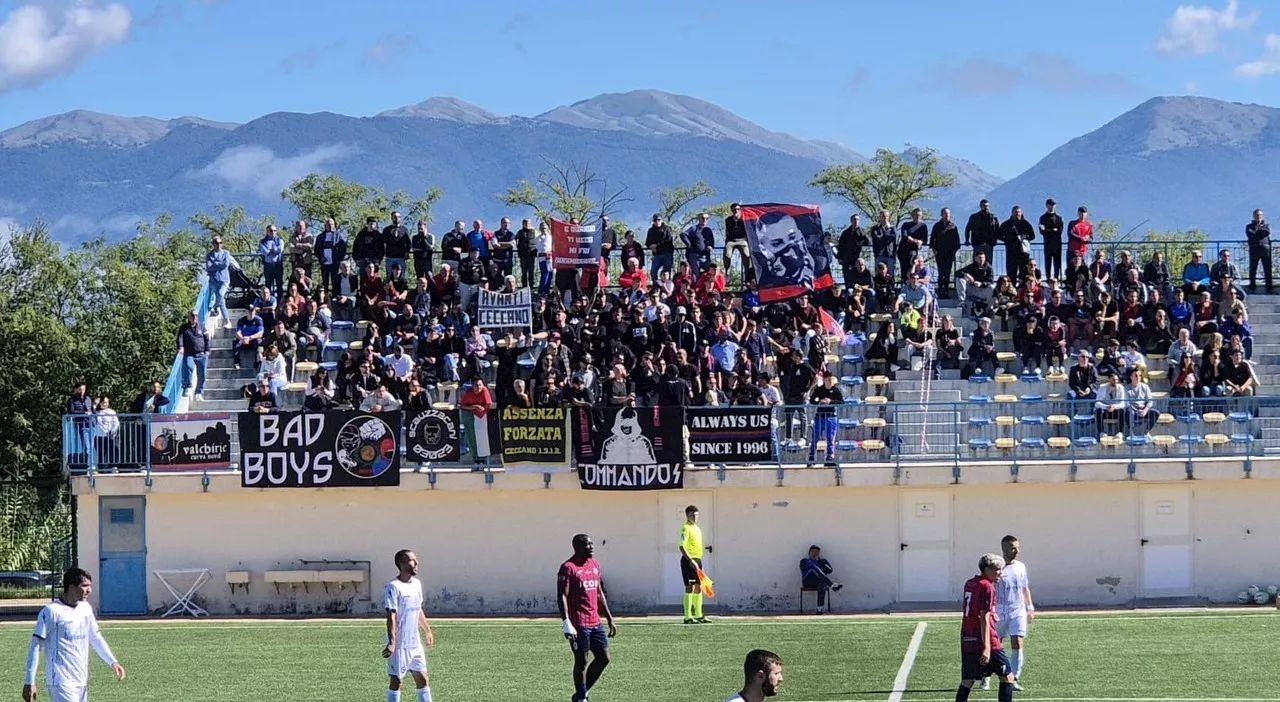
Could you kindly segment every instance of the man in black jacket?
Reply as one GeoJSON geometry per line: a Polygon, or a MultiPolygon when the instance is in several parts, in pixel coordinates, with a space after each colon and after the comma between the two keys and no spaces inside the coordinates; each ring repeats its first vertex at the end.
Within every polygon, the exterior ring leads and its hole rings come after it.
{"type": "Polygon", "coordinates": [[[744,274],[752,266],[749,243],[745,224],[740,214],[740,206],[737,202],[730,205],[731,214],[724,219],[725,246],[723,257],[723,267],[726,277],[731,271],[732,257],[735,252],[742,261],[742,270],[744,274]]]}
{"type": "Polygon", "coordinates": [[[1253,219],[1246,227],[1246,233],[1249,249],[1249,261],[1250,277],[1249,292],[1255,292],[1258,265],[1262,264],[1266,293],[1271,294],[1273,290],[1271,247],[1269,225],[1264,219],[1264,212],[1260,209],[1256,209],[1253,213],[1253,219]]]}
{"type": "Polygon", "coordinates": [[[953,276],[953,271],[956,255],[962,245],[958,228],[952,219],[950,209],[944,207],[941,211],[941,219],[933,225],[930,235],[929,245],[935,255],[938,268],[938,278],[937,285],[940,295],[950,298],[953,276]]]}
{"type": "Polygon", "coordinates": [[[969,217],[964,233],[964,246],[973,246],[975,255],[980,252],[985,254],[988,262],[993,260],[994,247],[998,239],[1000,222],[996,216],[991,210],[989,201],[983,198],[980,202],[980,209],[969,217]]]}
{"type": "Polygon", "coordinates": [[[999,230],[1001,239],[1005,245],[1006,261],[1006,274],[1016,286],[1020,282],[1022,270],[1026,262],[1030,260],[1030,243],[1035,237],[1034,230],[1031,225],[1023,216],[1022,207],[1014,206],[1011,212],[1011,218],[1000,225],[999,230]]]}
{"type": "Polygon", "coordinates": [[[652,224],[646,235],[645,245],[650,251],[652,255],[650,274],[650,280],[657,281],[660,270],[666,270],[674,272],[674,239],[671,228],[665,224],[660,213],[652,216],[652,224]]]}
{"type": "Polygon", "coordinates": [[[897,235],[894,226],[890,220],[890,213],[886,210],[881,212],[879,222],[872,227],[870,233],[871,242],[875,259],[876,269],[880,263],[885,263],[890,276],[894,275],[896,265],[897,235]]]}
{"type": "Polygon", "coordinates": [[[854,213],[850,218],[850,225],[842,231],[837,242],[837,258],[841,265],[843,274],[844,285],[847,289],[853,287],[854,270],[856,262],[862,255],[862,248],[868,244],[868,240],[860,224],[860,215],[854,213]]]}
{"type": "Polygon", "coordinates": [[[929,231],[928,226],[923,220],[923,211],[919,208],[914,208],[911,213],[911,219],[900,226],[900,239],[898,243],[897,257],[901,266],[900,275],[901,281],[905,283],[911,270],[914,259],[922,247],[927,243],[929,231]]]}
{"type": "Polygon", "coordinates": [[[807,590],[817,590],[817,614],[823,614],[828,590],[838,591],[844,586],[832,579],[833,568],[827,559],[823,558],[819,546],[811,545],[807,558],[801,559],[799,567],[802,575],[802,587],[807,590]]]}
{"type": "Polygon", "coordinates": [[[371,216],[366,219],[366,226],[355,235],[352,247],[352,255],[358,265],[358,272],[363,279],[366,273],[368,264],[373,263],[375,273],[382,270],[383,259],[385,255],[385,239],[382,232],[377,228],[377,219],[371,216]]]}
{"type": "Polygon", "coordinates": [[[211,338],[208,332],[199,322],[196,311],[188,313],[188,319],[178,330],[177,338],[179,349],[183,353],[182,386],[184,395],[190,395],[192,388],[192,374],[195,373],[195,399],[202,400],[208,361],[208,354],[211,344],[211,338]]]}
{"type": "Polygon", "coordinates": [[[1056,213],[1056,201],[1051,198],[1046,201],[1046,211],[1041,216],[1039,222],[1039,229],[1044,246],[1045,269],[1043,274],[1048,278],[1061,278],[1063,265],[1062,256],[1062,236],[1064,229],[1064,223],[1062,217],[1056,213]]]}

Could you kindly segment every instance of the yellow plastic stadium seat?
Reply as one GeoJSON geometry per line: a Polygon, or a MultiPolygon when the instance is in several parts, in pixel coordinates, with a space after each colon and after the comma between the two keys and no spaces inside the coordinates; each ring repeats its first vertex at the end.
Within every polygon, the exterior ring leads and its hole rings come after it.
{"type": "Polygon", "coordinates": [[[1167,354],[1149,354],[1147,357],[1148,360],[1153,361],[1160,361],[1167,360],[1167,354]]]}
{"type": "Polygon", "coordinates": [[[363,340],[350,341],[347,348],[352,351],[356,351],[363,350],[363,340]]]}
{"type": "Polygon", "coordinates": [[[1229,437],[1223,434],[1213,433],[1205,435],[1205,442],[1211,446],[1220,446],[1228,443],[1229,437]]]}
{"type": "Polygon", "coordinates": [[[1045,379],[1049,382],[1063,382],[1067,381],[1068,377],[1066,374],[1057,373],[1051,373],[1045,376],[1045,379]]]}
{"type": "Polygon", "coordinates": [[[1005,385],[1018,382],[1018,377],[1011,374],[1001,374],[996,376],[995,381],[999,384],[1005,385]]]}
{"type": "Polygon", "coordinates": [[[1047,419],[1048,425],[1055,426],[1070,425],[1072,421],[1070,417],[1065,415],[1050,415],[1047,419]]]}
{"type": "Polygon", "coordinates": [[[449,402],[436,402],[431,406],[435,409],[444,411],[445,410],[450,410],[454,409],[455,405],[449,402]]]}
{"type": "Polygon", "coordinates": [[[1010,394],[999,394],[994,397],[994,401],[998,403],[1014,403],[1018,402],[1018,397],[1014,395],[1010,394]]]}
{"type": "Polygon", "coordinates": [[[1000,341],[1013,341],[1013,332],[1007,332],[1001,331],[994,333],[994,338],[997,342],[1000,341]]]}
{"type": "Polygon", "coordinates": [[[1102,446],[1109,448],[1114,448],[1119,447],[1123,443],[1120,437],[1115,435],[1104,435],[1100,437],[1099,442],[1102,446]]]}
{"type": "Polygon", "coordinates": [[[306,392],[307,388],[307,383],[299,381],[288,384],[286,390],[289,392],[306,392]]]}
{"type": "Polygon", "coordinates": [[[1055,449],[1065,449],[1070,447],[1072,442],[1068,437],[1052,437],[1047,440],[1048,446],[1055,449]]]}
{"type": "Polygon", "coordinates": [[[1158,391],[1152,393],[1152,399],[1155,400],[1164,399],[1168,397],[1169,393],[1165,391],[1158,391]]]}
{"type": "Polygon", "coordinates": [[[1224,422],[1226,420],[1226,416],[1222,413],[1218,412],[1208,412],[1203,415],[1202,419],[1205,424],[1216,424],[1224,422]]]}
{"type": "Polygon", "coordinates": [[[1016,417],[1004,415],[1005,416],[997,416],[995,422],[997,426],[1004,427],[1012,426],[1016,424],[1016,417]]]}
{"type": "Polygon", "coordinates": [[[892,316],[890,314],[880,313],[875,314],[871,314],[869,318],[871,322],[878,323],[882,323],[891,320],[892,316]]]}
{"type": "Polygon", "coordinates": [[[306,374],[314,373],[318,368],[318,364],[314,362],[303,361],[295,364],[295,372],[300,373],[308,373],[306,374]]]}
{"type": "Polygon", "coordinates": [[[1011,362],[1016,359],[1016,354],[1012,352],[1004,351],[996,353],[997,361],[1002,364],[1011,362]]]}
{"type": "Polygon", "coordinates": [[[448,392],[453,391],[458,389],[458,384],[454,382],[442,382],[437,385],[439,390],[448,392]]]}
{"type": "Polygon", "coordinates": [[[1166,448],[1171,446],[1175,443],[1176,439],[1173,435],[1156,435],[1152,437],[1152,441],[1155,446],[1166,448]]]}
{"type": "Polygon", "coordinates": [[[888,377],[883,375],[873,375],[866,378],[866,383],[871,386],[886,386],[889,381],[888,377]]]}
{"type": "Polygon", "coordinates": [[[1016,445],[1016,440],[1009,437],[996,438],[994,444],[996,448],[1004,450],[1012,450],[1016,445]]]}
{"type": "Polygon", "coordinates": [[[1148,371],[1147,375],[1149,380],[1159,380],[1167,378],[1167,371],[1160,369],[1148,371]]]}
{"type": "Polygon", "coordinates": [[[869,418],[862,421],[862,427],[870,429],[883,429],[886,425],[886,419],[875,417],[869,418]]]}
{"type": "Polygon", "coordinates": [[[841,357],[837,355],[833,354],[827,354],[825,357],[825,362],[828,364],[836,364],[841,362],[841,357]]]}
{"type": "Polygon", "coordinates": [[[866,439],[861,442],[861,448],[865,451],[870,452],[883,450],[885,448],[885,444],[883,441],[875,439],[866,439]]]}
{"type": "Polygon", "coordinates": [[[1174,423],[1176,420],[1174,415],[1167,413],[1163,413],[1158,416],[1157,423],[1159,425],[1165,425],[1174,423]]]}

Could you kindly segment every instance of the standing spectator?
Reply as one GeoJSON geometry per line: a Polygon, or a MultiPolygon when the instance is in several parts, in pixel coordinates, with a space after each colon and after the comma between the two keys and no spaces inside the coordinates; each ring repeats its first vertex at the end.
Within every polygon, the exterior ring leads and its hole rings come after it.
{"type": "Polygon", "coordinates": [[[901,281],[905,283],[908,278],[912,263],[921,248],[927,243],[929,231],[927,224],[923,220],[923,211],[919,208],[914,208],[911,213],[911,219],[900,226],[900,237],[897,247],[896,256],[901,268],[901,281]]]}
{"type": "Polygon", "coordinates": [[[335,220],[331,217],[326,219],[324,229],[316,242],[316,251],[318,255],[321,273],[321,284],[330,296],[336,296],[338,292],[338,284],[337,280],[339,269],[347,255],[347,243],[345,238],[337,229],[335,220]]]}
{"type": "Polygon", "coordinates": [[[292,268],[304,270],[308,279],[312,276],[316,243],[308,228],[308,223],[304,220],[297,220],[289,241],[289,249],[291,254],[292,268]]]}
{"type": "Polygon", "coordinates": [[[87,383],[79,382],[66,402],[65,413],[72,417],[72,423],[87,465],[91,466],[95,465],[94,452],[94,426],[92,419],[94,408],[94,399],[87,394],[87,383]]]}
{"type": "Polygon", "coordinates": [[[363,277],[368,273],[370,264],[374,265],[373,272],[381,270],[383,259],[385,255],[385,241],[381,231],[377,227],[377,218],[369,215],[366,219],[364,228],[355,235],[352,247],[352,255],[356,262],[359,274],[363,277]]]}
{"type": "Polygon", "coordinates": [[[101,469],[110,468],[115,470],[121,462],[121,453],[119,445],[120,421],[116,412],[112,407],[108,396],[102,396],[96,403],[94,409],[94,432],[95,454],[96,460],[91,467],[95,469],[101,469]]]}
{"type": "Polygon", "coordinates": [[[1171,275],[1167,264],[1161,251],[1156,251],[1149,262],[1144,267],[1140,281],[1154,290],[1159,290],[1162,296],[1172,299],[1172,289],[1170,285],[1171,275]]]}
{"type": "Polygon", "coordinates": [[[402,224],[400,212],[391,212],[391,223],[382,230],[382,238],[386,260],[386,270],[391,271],[397,264],[403,272],[408,270],[406,264],[412,248],[412,244],[408,228],[402,224]]]}
{"type": "Polygon", "coordinates": [[[650,279],[657,279],[661,270],[674,271],[674,238],[670,227],[664,223],[662,214],[653,214],[652,223],[646,235],[645,245],[652,254],[650,273],[650,279]]]}
{"type": "Polygon", "coordinates": [[[284,292],[284,244],[275,225],[268,225],[264,237],[260,240],[257,253],[262,258],[264,286],[268,288],[278,297],[283,296],[284,292]]]}
{"type": "Polygon", "coordinates": [[[482,220],[477,219],[473,221],[472,228],[466,235],[466,240],[468,251],[475,251],[479,253],[479,258],[483,263],[486,269],[492,257],[492,251],[491,244],[493,237],[492,233],[484,229],[482,220]]]}
{"type": "Polygon", "coordinates": [[[809,402],[817,407],[814,417],[814,430],[810,440],[809,455],[808,459],[811,466],[815,459],[818,442],[821,438],[825,443],[825,459],[828,464],[834,464],[837,427],[836,408],[843,405],[844,397],[836,382],[836,374],[828,372],[824,375],[822,384],[812,390],[809,395],[809,402]]]}
{"type": "Polygon", "coordinates": [[[157,380],[152,380],[147,385],[138,395],[131,405],[130,412],[134,414],[149,414],[160,413],[163,408],[171,403],[162,393],[162,384],[157,380]]]}
{"type": "Polygon", "coordinates": [[[1071,221],[1067,228],[1068,238],[1067,247],[1069,256],[1079,255],[1083,259],[1087,259],[1090,245],[1094,233],[1092,224],[1089,220],[1089,213],[1088,208],[1082,205],[1078,209],[1077,219],[1071,221]]]}
{"type": "Polygon", "coordinates": [[[950,298],[953,281],[953,273],[956,256],[961,247],[961,240],[958,228],[952,219],[950,208],[944,207],[941,211],[941,219],[934,224],[931,231],[929,245],[935,255],[938,268],[938,286],[940,296],[950,298]]]}
{"type": "Polygon", "coordinates": [[[880,264],[885,264],[890,279],[894,278],[895,268],[897,261],[896,256],[897,236],[888,210],[882,210],[879,216],[879,221],[871,228],[870,237],[877,270],[880,264]]]}
{"type": "Polygon", "coordinates": [[[539,227],[539,232],[534,241],[539,274],[538,295],[544,297],[548,296],[553,278],[553,244],[549,226],[546,222],[540,222],[539,227]]]}
{"type": "Polygon", "coordinates": [[[192,389],[192,374],[196,375],[194,391],[196,401],[203,401],[203,392],[207,371],[209,351],[211,347],[211,338],[208,332],[200,323],[196,311],[188,313],[188,319],[178,330],[177,338],[179,349],[183,355],[182,380],[183,396],[190,396],[192,389]]]}
{"type": "Polygon", "coordinates": [[[1064,230],[1063,218],[1056,211],[1056,201],[1051,198],[1045,201],[1046,211],[1041,216],[1039,222],[1039,228],[1044,247],[1045,275],[1049,278],[1061,278],[1063,269],[1062,246],[1062,237],[1064,230]]]}
{"type": "Polygon", "coordinates": [[[223,248],[223,242],[221,236],[215,236],[212,241],[213,248],[206,257],[206,271],[209,281],[208,286],[209,302],[208,307],[212,316],[220,316],[224,323],[224,327],[229,329],[233,326],[226,304],[226,292],[230,282],[230,270],[241,268],[230,253],[223,248]]]}
{"type": "MultiPolygon", "coordinates": [[[[860,217],[857,213],[850,216],[850,224],[841,233],[837,241],[836,252],[836,257],[842,268],[844,284],[847,289],[853,287],[854,271],[855,264],[862,254],[862,248],[868,244],[865,232],[860,225],[860,217]]],[[[728,258],[726,249],[726,260],[728,258]]]]}
{"type": "Polygon", "coordinates": [[[435,237],[428,229],[428,222],[424,219],[420,219],[417,224],[416,231],[410,242],[410,249],[414,265],[414,274],[416,278],[430,277],[433,270],[433,258],[435,243],[435,237]]]}
{"type": "Polygon", "coordinates": [[[514,259],[516,251],[516,233],[510,229],[510,219],[504,216],[500,221],[500,227],[492,234],[493,246],[492,261],[498,265],[502,277],[512,275],[514,268],[514,259]]]}
{"type": "Polygon", "coordinates": [[[989,200],[983,199],[980,203],[980,210],[970,215],[964,233],[964,245],[973,247],[975,259],[979,252],[985,254],[987,261],[993,261],[994,247],[999,237],[999,229],[1000,223],[997,216],[991,211],[989,200]]]}
{"type": "Polygon", "coordinates": [[[536,243],[537,233],[532,227],[531,219],[523,219],[521,228],[516,232],[516,253],[519,260],[521,271],[521,287],[535,290],[535,262],[537,255],[537,248],[536,243]]]}
{"type": "Polygon", "coordinates": [[[458,407],[464,412],[462,416],[467,449],[477,464],[486,462],[490,453],[487,413],[496,406],[483,379],[477,376],[472,381],[472,385],[461,394],[458,407]]]}
{"type": "Polygon", "coordinates": [[[1263,209],[1255,209],[1253,213],[1253,219],[1246,227],[1245,231],[1248,243],[1250,277],[1249,292],[1253,293],[1256,289],[1257,270],[1260,263],[1263,269],[1266,294],[1272,294],[1273,288],[1271,247],[1269,223],[1265,222],[1263,209]]]}
{"type": "Polygon", "coordinates": [[[452,229],[443,236],[441,242],[441,255],[443,263],[452,264],[455,269],[469,246],[466,232],[464,230],[464,221],[456,220],[452,229]]]}
{"type": "Polygon", "coordinates": [[[1022,208],[1018,206],[1014,206],[1011,211],[1011,218],[1000,225],[999,230],[999,238],[1004,242],[1006,258],[1006,275],[1013,280],[1018,280],[1026,262],[1031,260],[1031,241],[1035,238],[1034,230],[1029,222],[1024,218],[1022,208]]]}
{"type": "Polygon", "coordinates": [[[746,277],[746,273],[752,266],[748,237],[744,222],[740,214],[740,203],[732,203],[730,207],[730,215],[724,219],[725,247],[723,255],[723,265],[726,276],[730,273],[734,253],[740,260],[744,278],[746,277]]]}
{"type": "Polygon", "coordinates": [[[681,239],[685,246],[685,253],[692,278],[697,279],[709,264],[714,241],[714,233],[709,224],[710,217],[708,213],[703,212],[682,232],[681,239]]]}

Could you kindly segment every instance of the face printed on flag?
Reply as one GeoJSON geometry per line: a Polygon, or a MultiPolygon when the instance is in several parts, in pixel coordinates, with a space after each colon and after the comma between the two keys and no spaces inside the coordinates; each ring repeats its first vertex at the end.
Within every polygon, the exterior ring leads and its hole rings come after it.
{"type": "Polygon", "coordinates": [[[754,263],[759,274],[758,287],[762,302],[766,303],[790,299],[812,291],[825,289],[833,285],[820,214],[817,207],[771,203],[741,206],[740,211],[747,230],[754,263]]]}

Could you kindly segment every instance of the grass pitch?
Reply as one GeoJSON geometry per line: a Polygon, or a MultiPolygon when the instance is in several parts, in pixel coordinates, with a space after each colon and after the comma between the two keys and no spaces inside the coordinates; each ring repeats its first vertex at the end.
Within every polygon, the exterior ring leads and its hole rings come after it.
{"type": "MultiPolygon", "coordinates": [[[[771,648],[783,658],[785,680],[776,699],[781,702],[952,701],[959,674],[958,617],[899,615],[879,618],[723,618],[708,626],[686,626],[668,619],[623,619],[612,645],[613,663],[590,696],[597,702],[721,702],[739,689],[741,662],[748,649],[771,648]],[[905,654],[921,622],[925,624],[915,659],[905,654]]],[[[130,675],[120,684],[94,656],[90,697],[95,702],[221,702],[256,699],[334,702],[385,699],[385,662],[380,656],[384,626],[375,620],[262,622],[168,621],[104,621],[103,631],[130,675]]],[[[1253,612],[1204,612],[1104,615],[1043,614],[1030,626],[1021,700],[1280,702],[1280,670],[1273,655],[1280,637],[1280,613],[1264,610],[1253,612]]],[[[441,621],[434,622],[437,646],[428,653],[434,698],[440,702],[567,701],[571,697],[570,654],[557,621],[441,621]]],[[[0,696],[18,693],[31,622],[0,623],[0,696]]],[[[995,689],[974,691],[973,700],[995,700],[995,689]]]]}

